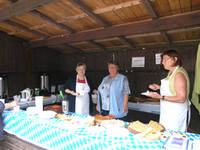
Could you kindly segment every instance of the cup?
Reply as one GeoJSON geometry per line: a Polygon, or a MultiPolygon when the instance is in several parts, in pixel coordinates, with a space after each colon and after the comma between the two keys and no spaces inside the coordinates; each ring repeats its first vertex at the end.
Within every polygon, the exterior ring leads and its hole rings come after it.
{"type": "Polygon", "coordinates": [[[38,112],[42,112],[43,110],[43,96],[36,96],[35,99],[35,105],[38,112]]]}
{"type": "Polygon", "coordinates": [[[69,102],[65,100],[63,100],[62,103],[62,111],[65,115],[68,111],[68,108],[69,102]]]}
{"type": "Polygon", "coordinates": [[[98,98],[97,94],[92,94],[92,102],[95,104],[97,104],[98,98]]]}
{"type": "Polygon", "coordinates": [[[39,89],[40,88],[35,88],[35,96],[39,96],[39,91],[40,93],[39,89]]]}

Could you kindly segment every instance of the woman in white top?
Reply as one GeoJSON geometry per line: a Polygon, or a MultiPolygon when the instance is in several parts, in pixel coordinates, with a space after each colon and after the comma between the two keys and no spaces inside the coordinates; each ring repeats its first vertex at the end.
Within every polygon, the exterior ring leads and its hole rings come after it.
{"type": "Polygon", "coordinates": [[[189,78],[187,73],[184,68],[179,65],[181,65],[181,61],[178,54],[175,50],[171,50],[164,52],[162,55],[162,64],[164,68],[164,69],[169,70],[168,76],[165,78],[161,80],[161,85],[153,84],[149,85],[149,88],[153,90],[159,90],[160,88],[160,94],[159,94],[155,92],[151,92],[150,95],[152,98],[156,98],[160,99],[160,123],[167,129],[173,130],[176,131],[186,131],[187,127],[187,113],[189,109],[189,99],[188,101],[190,87],[189,78]]]}
{"type": "Polygon", "coordinates": [[[72,77],[68,79],[64,87],[66,94],[67,92],[67,97],[69,101],[69,109],[67,109],[71,112],[74,112],[80,114],[84,114],[89,115],[90,106],[91,92],[93,90],[93,86],[91,81],[85,76],[86,68],[86,64],[84,63],[78,63],[76,69],[77,75],[72,77]]]}

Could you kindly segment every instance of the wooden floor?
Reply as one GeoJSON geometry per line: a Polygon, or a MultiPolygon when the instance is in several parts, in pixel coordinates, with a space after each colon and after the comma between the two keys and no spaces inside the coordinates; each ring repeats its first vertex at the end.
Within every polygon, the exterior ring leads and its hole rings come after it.
{"type": "Polygon", "coordinates": [[[0,144],[0,150],[46,150],[37,146],[24,141],[13,135],[11,135],[7,133],[5,133],[4,137],[5,137],[4,141],[1,141],[0,144]]]}

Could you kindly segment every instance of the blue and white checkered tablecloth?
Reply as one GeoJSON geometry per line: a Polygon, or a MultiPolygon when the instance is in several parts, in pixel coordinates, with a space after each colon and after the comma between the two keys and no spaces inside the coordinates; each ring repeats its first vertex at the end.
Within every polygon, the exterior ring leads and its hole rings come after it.
{"type": "MultiPolygon", "coordinates": [[[[67,121],[56,119],[57,118],[45,119],[41,118],[37,115],[32,115],[28,114],[24,111],[16,112],[8,111],[4,111],[3,115],[4,129],[7,133],[13,134],[22,139],[29,142],[47,149],[54,150],[66,150],[70,149],[74,150],[78,149],[79,150],[96,150],[94,149],[103,150],[124,150],[141,149],[148,150],[154,149],[158,150],[163,148],[164,141],[159,140],[154,142],[149,142],[141,140],[135,137],[135,135],[131,133],[121,134],[117,134],[118,131],[114,131],[107,130],[97,126],[93,126],[93,127],[85,125],[78,126],[74,125],[70,125],[67,121]]],[[[196,139],[200,140],[200,135],[196,134],[186,133],[188,137],[189,137],[191,141],[196,139]]],[[[83,118],[87,116],[75,114],[70,114],[76,116],[83,118]]]]}

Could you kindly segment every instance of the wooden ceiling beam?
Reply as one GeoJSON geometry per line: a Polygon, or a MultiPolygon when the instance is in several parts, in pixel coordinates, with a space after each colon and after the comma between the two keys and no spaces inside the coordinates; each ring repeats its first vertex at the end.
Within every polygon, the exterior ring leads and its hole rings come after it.
{"type": "Polygon", "coordinates": [[[162,34],[159,32],[154,32],[152,33],[138,34],[127,36],[126,37],[127,39],[138,38],[144,37],[155,36],[159,36],[162,34]]]}
{"type": "Polygon", "coordinates": [[[141,0],[141,1],[146,9],[149,13],[151,16],[151,17],[155,19],[156,18],[158,18],[158,16],[153,7],[151,2],[148,0],[141,0]]]}
{"type": "Polygon", "coordinates": [[[4,0],[5,2],[14,3],[18,1],[19,0],[4,0]]]}
{"type": "MultiPolygon", "coordinates": [[[[158,19],[159,17],[155,11],[152,4],[149,0],[142,0],[142,2],[144,5],[146,9],[149,13],[153,19],[158,19]]],[[[164,39],[164,40],[168,42],[169,45],[171,42],[166,32],[165,31],[161,31],[160,33],[161,35],[164,39]]]]}
{"type": "MultiPolygon", "coordinates": [[[[168,34],[180,33],[185,32],[189,32],[200,31],[200,27],[194,27],[192,28],[179,29],[175,30],[167,31],[162,31],[162,32],[166,32],[168,34]]],[[[153,36],[157,36],[161,35],[161,32],[154,32],[154,33],[139,34],[127,36],[125,37],[129,39],[134,38],[146,37],[153,36]]]]}
{"type": "Polygon", "coordinates": [[[136,46],[132,43],[134,42],[132,42],[124,36],[120,36],[119,38],[128,44],[130,47],[135,48],[136,46]]]}
{"type": "Polygon", "coordinates": [[[71,33],[74,33],[75,31],[75,30],[62,24],[55,22],[54,20],[47,16],[43,14],[36,10],[34,10],[29,13],[34,14],[32,15],[36,16],[44,20],[50,24],[51,24],[57,27],[67,31],[71,33]]]}
{"type": "Polygon", "coordinates": [[[101,49],[105,51],[107,51],[104,45],[103,45],[92,40],[89,40],[88,42],[94,45],[95,45],[101,49]]]}
{"type": "Polygon", "coordinates": [[[191,27],[191,26],[200,25],[200,11],[193,11],[195,12],[191,12],[172,16],[164,17],[152,20],[147,20],[142,22],[125,24],[124,25],[114,26],[108,28],[95,30],[84,32],[79,32],[61,37],[53,38],[45,40],[35,42],[31,42],[33,47],[38,47],[43,46],[60,44],[65,42],[69,43],[82,41],[95,40],[107,38],[110,38],[122,36],[126,36],[136,34],[140,34],[156,32],[162,31],[173,30],[180,28],[191,27]]]}
{"type": "Polygon", "coordinates": [[[69,48],[72,49],[78,53],[83,53],[83,50],[80,49],[66,43],[61,44],[64,45],[64,46],[69,48]]]}
{"type": "Polygon", "coordinates": [[[84,12],[89,16],[95,20],[95,21],[99,23],[105,27],[111,26],[109,24],[97,15],[96,14],[92,12],[92,10],[85,5],[79,0],[69,0],[71,3],[80,9],[84,12]]]}
{"type": "Polygon", "coordinates": [[[162,36],[165,40],[165,42],[166,40],[168,44],[171,44],[171,41],[168,36],[166,32],[164,31],[162,31],[160,32],[162,36]]]}
{"type": "Polygon", "coordinates": [[[40,7],[47,4],[58,1],[59,0],[20,0],[16,2],[7,7],[0,10],[0,22],[5,21],[3,20],[7,20],[13,17],[15,17],[30,11],[40,7]]]}
{"type": "Polygon", "coordinates": [[[115,37],[111,38],[107,38],[103,39],[95,40],[95,42],[107,42],[115,40],[120,40],[120,38],[118,37],[115,37]]]}
{"type": "Polygon", "coordinates": [[[193,42],[198,44],[200,41],[200,39],[194,39],[190,40],[185,40],[177,41],[173,41],[173,43],[186,43],[193,42]]]}
{"type": "Polygon", "coordinates": [[[200,27],[195,27],[191,28],[187,28],[175,30],[167,31],[168,34],[178,33],[185,32],[189,32],[200,31],[200,27]]]}
{"type": "MultiPolygon", "coordinates": [[[[141,4],[140,0],[132,0],[134,1],[130,1],[114,5],[98,9],[94,10],[93,13],[96,14],[100,14],[109,12],[119,10],[117,9],[127,8],[125,7],[130,7],[132,6],[141,4]]],[[[73,16],[70,16],[60,20],[57,21],[60,23],[67,22],[71,22],[71,21],[86,17],[87,16],[89,16],[85,13],[77,15],[73,16]]]]}
{"type": "MultiPolygon", "coordinates": [[[[141,3],[140,0],[133,0],[135,1],[131,1],[122,3],[115,5],[114,5],[107,7],[98,9],[93,11],[93,13],[98,14],[104,13],[108,12],[113,11],[124,8],[129,7],[140,4],[141,3]]],[[[55,21],[59,24],[67,22],[71,22],[71,21],[83,18],[87,16],[89,16],[85,13],[77,15],[73,16],[70,16],[60,20],[57,20],[55,21]]],[[[45,23],[45,24],[38,25],[30,27],[29,29],[31,30],[35,30],[43,28],[49,25],[49,23],[45,23]]],[[[22,30],[23,31],[12,32],[8,34],[12,35],[17,34],[17,33],[22,32],[24,31],[22,30]]]]}
{"type": "Polygon", "coordinates": [[[43,39],[47,39],[48,37],[48,36],[39,32],[32,30],[31,30],[28,28],[19,24],[12,21],[7,20],[3,22],[12,26],[14,26],[20,29],[21,30],[23,30],[31,33],[43,38],[43,39]]]}

